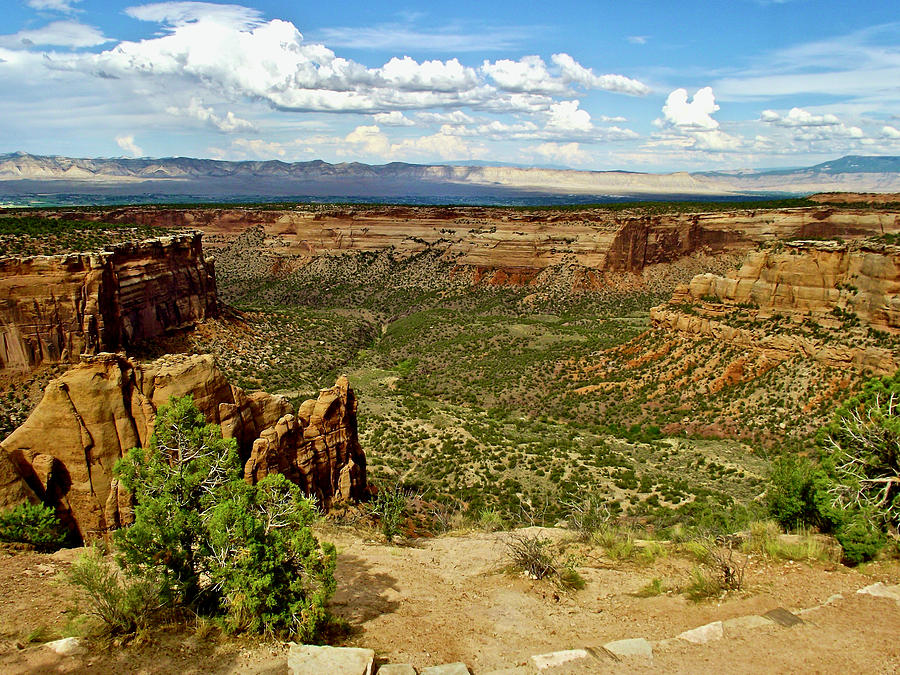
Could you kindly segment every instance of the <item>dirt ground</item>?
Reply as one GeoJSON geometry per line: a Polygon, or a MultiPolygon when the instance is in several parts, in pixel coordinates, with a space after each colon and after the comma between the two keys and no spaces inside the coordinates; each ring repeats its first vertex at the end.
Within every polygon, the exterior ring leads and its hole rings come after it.
{"type": "MultiPolygon", "coordinates": [[[[679,556],[661,556],[652,563],[611,561],[594,549],[571,547],[586,587],[566,593],[549,584],[508,572],[507,533],[476,533],[417,540],[408,545],[386,545],[371,533],[329,527],[321,535],[339,546],[338,588],[332,610],[349,622],[352,631],[342,644],[374,648],[379,663],[410,663],[418,668],[455,661],[464,661],[475,675],[502,669],[531,672],[531,655],[568,649],[598,647],[612,640],[642,637],[654,642],[653,663],[635,659],[558,669],[548,672],[701,672],[711,667],[720,672],[891,673],[900,671],[900,602],[855,593],[878,580],[895,585],[900,579],[897,561],[871,564],[858,571],[828,562],[809,563],[752,558],[747,570],[746,591],[696,604],[675,591],[644,599],[634,594],[656,577],[671,589],[688,582],[693,563],[679,556]],[[680,640],[658,643],[712,621],[764,613],[779,606],[795,612],[821,605],[838,593],[844,597],[803,615],[804,624],[788,628],[772,624],[704,645],[692,645],[680,640]]],[[[199,634],[175,625],[124,645],[94,640],[86,654],[62,657],[41,646],[41,642],[65,635],[73,620],[71,591],[56,579],[79,551],[62,551],[52,555],[8,550],[0,553],[0,672],[30,673],[81,672],[153,673],[286,673],[286,644],[199,634]]],[[[571,535],[561,530],[540,530],[540,535],[558,539],[571,535]]]]}

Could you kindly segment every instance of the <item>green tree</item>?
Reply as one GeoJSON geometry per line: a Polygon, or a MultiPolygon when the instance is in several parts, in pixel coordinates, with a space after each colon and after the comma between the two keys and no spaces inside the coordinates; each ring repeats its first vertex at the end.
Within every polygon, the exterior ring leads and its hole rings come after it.
{"type": "Polygon", "coordinates": [[[327,621],[326,604],[335,589],[334,573],[336,553],[332,544],[319,544],[309,528],[316,518],[315,504],[283,476],[274,474],[254,486],[244,483],[236,445],[232,439],[223,439],[218,426],[207,424],[190,396],[172,401],[159,409],[154,433],[146,449],[134,448],[117,465],[115,471],[125,487],[135,496],[134,525],[115,534],[120,564],[128,575],[163,578],[169,603],[187,605],[199,612],[224,615],[229,629],[291,634],[311,641],[327,621]]]}
{"type": "Polygon", "coordinates": [[[833,480],[827,489],[833,508],[867,514],[878,521],[881,526],[896,532],[900,521],[900,413],[900,371],[890,377],[876,378],[868,381],[859,395],[853,397],[837,411],[831,424],[824,429],[822,435],[824,450],[823,466],[833,480]]]}

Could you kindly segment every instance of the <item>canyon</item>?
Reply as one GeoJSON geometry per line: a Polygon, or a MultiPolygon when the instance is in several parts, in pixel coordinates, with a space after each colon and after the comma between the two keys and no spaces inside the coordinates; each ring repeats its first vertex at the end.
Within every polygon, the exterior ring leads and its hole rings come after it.
{"type": "Polygon", "coordinates": [[[826,205],[804,208],[742,209],[654,214],[639,209],[618,211],[600,208],[538,211],[475,207],[334,207],[299,206],[293,209],[124,207],[91,212],[51,211],[55,216],[100,219],[114,223],[198,229],[205,233],[205,245],[219,267],[227,263],[220,253],[241,233],[250,227],[262,228],[252,247],[262,259],[242,262],[252,267],[264,265],[277,277],[318,259],[350,254],[386,253],[400,261],[425,252],[435,253],[460,274],[469,274],[474,281],[516,286],[531,283],[545,270],[565,265],[581,269],[576,284],[597,290],[609,282],[608,275],[636,274],[693,258],[744,255],[761,245],[783,239],[876,236],[900,231],[900,209],[838,208],[826,205]]]}

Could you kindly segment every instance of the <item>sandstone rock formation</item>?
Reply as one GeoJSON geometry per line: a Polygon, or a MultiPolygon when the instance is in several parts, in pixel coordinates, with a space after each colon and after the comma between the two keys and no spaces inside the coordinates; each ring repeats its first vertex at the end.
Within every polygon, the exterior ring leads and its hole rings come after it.
{"type": "Polygon", "coordinates": [[[893,374],[900,366],[900,360],[891,350],[872,346],[857,347],[846,345],[827,345],[819,340],[795,333],[770,335],[763,329],[750,329],[738,328],[711,318],[686,314],[663,305],[651,309],[651,320],[654,327],[668,331],[675,331],[700,338],[711,338],[720,343],[743,348],[773,364],[798,356],[812,359],[832,368],[864,370],[880,375],[893,374]]]}
{"type": "Polygon", "coordinates": [[[853,313],[862,322],[880,330],[900,330],[900,246],[871,243],[853,245],[832,241],[787,242],[782,250],[763,250],[749,254],[741,268],[725,277],[709,274],[697,275],[688,286],[678,287],[669,304],[695,303],[708,298],[730,305],[746,304],[759,308],[763,316],[770,316],[774,313],[824,316],[836,310],[853,313]]]}
{"type": "Polygon", "coordinates": [[[706,274],[696,275],[689,284],[679,286],[668,303],[651,309],[651,321],[656,328],[739,347],[772,364],[796,357],[812,359],[828,367],[890,375],[900,367],[900,357],[891,349],[857,340],[845,333],[837,344],[832,336],[820,336],[816,330],[799,330],[802,323],[840,330],[845,319],[892,335],[900,331],[900,247],[877,242],[795,241],[747,254],[743,266],[725,276],[706,274]],[[742,317],[738,322],[731,319],[738,312],[742,317]]]}
{"type": "MultiPolygon", "coordinates": [[[[235,235],[252,227],[257,242],[252,267],[265,266],[264,274],[278,273],[319,259],[343,255],[389,251],[397,261],[427,251],[436,251],[475,282],[502,285],[538,284],[540,272],[563,265],[576,265],[589,273],[588,286],[605,285],[604,275],[637,275],[648,268],[695,256],[727,254],[744,255],[761,244],[778,239],[836,236],[861,237],[900,231],[900,212],[890,208],[881,210],[823,207],[678,213],[660,215],[603,209],[533,212],[477,207],[381,207],[308,210],[201,209],[165,209],[154,207],[124,207],[92,215],[110,222],[134,222],[142,225],[196,227],[206,232],[208,247],[232,241],[235,235]]],[[[240,275],[247,260],[246,245],[230,266],[227,255],[217,256],[225,277],[240,275]]]]}
{"type": "Polygon", "coordinates": [[[296,415],[287,399],[262,392],[247,395],[239,388],[229,384],[209,355],[171,355],[144,365],[117,354],[103,353],[86,359],[47,386],[44,397],[27,421],[2,442],[0,453],[0,504],[13,505],[36,496],[57,508],[58,513],[86,540],[96,539],[131,520],[131,498],[111,475],[115,462],[132,447],[145,445],[152,433],[156,410],[173,396],[191,395],[208,420],[221,425],[224,437],[236,439],[246,465],[245,477],[251,483],[276,470],[284,473],[327,508],[332,502],[361,498],[366,486],[365,457],[357,438],[355,398],[346,378],[341,378],[335,387],[322,391],[317,401],[307,401],[296,415]]]}
{"type": "Polygon", "coordinates": [[[199,233],[118,245],[101,253],[0,259],[0,368],[25,370],[46,363],[77,362],[81,354],[93,354],[125,348],[139,340],[156,336],[172,329],[184,327],[216,313],[216,291],[213,267],[204,261],[199,233]]]}

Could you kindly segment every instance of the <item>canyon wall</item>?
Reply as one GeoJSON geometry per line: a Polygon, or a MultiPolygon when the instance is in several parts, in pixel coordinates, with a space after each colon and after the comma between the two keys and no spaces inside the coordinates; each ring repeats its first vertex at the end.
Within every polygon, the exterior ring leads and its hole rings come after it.
{"type": "Polygon", "coordinates": [[[828,367],[890,375],[900,367],[900,358],[891,346],[884,346],[878,338],[879,331],[887,339],[900,333],[900,246],[868,242],[794,241],[748,254],[742,266],[724,276],[701,274],[676,289],[670,301],[651,310],[651,321],[656,328],[699,338],[708,338],[752,352],[757,352],[774,364],[795,357],[812,359],[828,367]]]}
{"type": "Polygon", "coordinates": [[[125,348],[137,341],[159,335],[169,330],[188,326],[216,313],[216,289],[213,268],[203,258],[200,233],[121,244],[103,252],[19,258],[0,258],[0,369],[26,370],[45,363],[76,362],[81,354],[93,354],[125,348]]]}
{"type": "Polygon", "coordinates": [[[749,305],[759,309],[762,316],[799,314],[815,316],[819,320],[836,311],[853,314],[864,324],[882,330],[900,330],[900,246],[868,243],[856,245],[830,241],[786,242],[781,250],[762,250],[748,254],[741,268],[723,277],[711,274],[698,275],[686,286],[679,287],[674,294],[670,304],[696,303],[708,298],[729,305],[749,305]]]}
{"type": "Polygon", "coordinates": [[[340,378],[334,387],[322,391],[317,399],[305,402],[296,413],[286,399],[259,391],[250,395],[228,382],[209,355],[170,355],[145,365],[118,354],[103,353],[86,359],[46,386],[44,397],[23,425],[0,444],[0,505],[7,507],[26,501],[40,500],[55,507],[60,517],[86,541],[103,537],[112,530],[131,522],[131,498],[111,473],[115,462],[133,447],[146,446],[152,432],[157,409],[171,398],[190,394],[209,422],[220,424],[224,437],[236,439],[243,463],[245,479],[252,483],[272,472],[282,472],[326,507],[341,500],[359,500],[366,488],[366,460],[357,436],[355,396],[346,378],[340,378]]]}
{"type": "Polygon", "coordinates": [[[106,211],[92,216],[106,221],[160,226],[200,228],[207,235],[206,246],[214,248],[228,244],[240,232],[260,225],[267,243],[262,249],[273,267],[288,259],[295,265],[324,256],[385,251],[401,259],[429,250],[442,251],[445,259],[463,268],[474,270],[477,278],[500,284],[518,285],[530,283],[543,269],[573,264],[596,273],[638,273],[652,265],[669,263],[692,255],[741,254],[754,250],[758,245],[778,239],[822,237],[862,237],[900,231],[900,211],[822,207],[665,214],[660,215],[603,209],[529,211],[476,207],[414,207],[396,206],[351,208],[301,207],[294,210],[224,209],[169,209],[153,207],[127,207],[106,211]]]}

